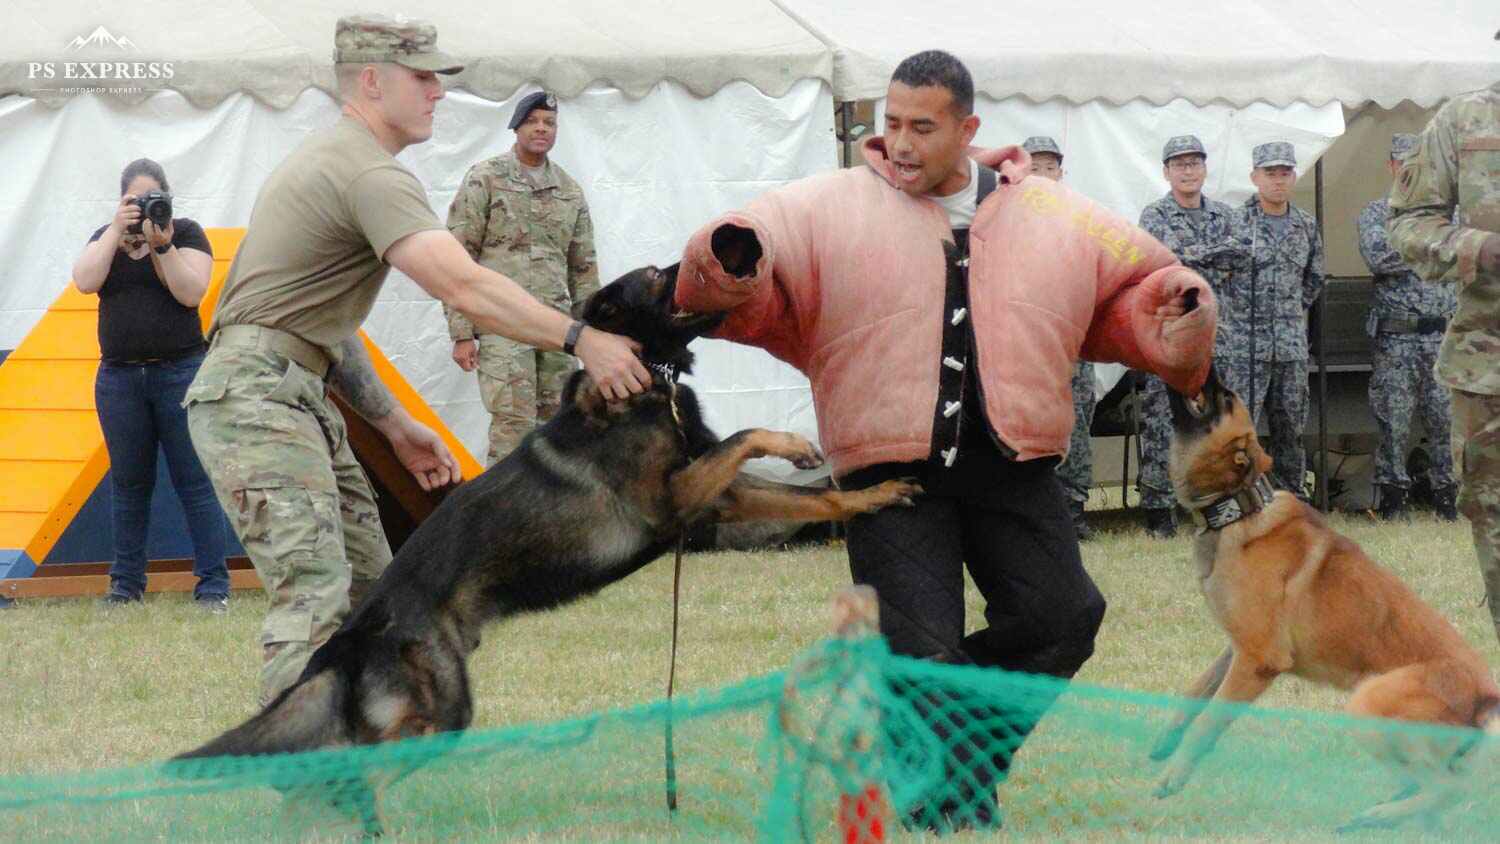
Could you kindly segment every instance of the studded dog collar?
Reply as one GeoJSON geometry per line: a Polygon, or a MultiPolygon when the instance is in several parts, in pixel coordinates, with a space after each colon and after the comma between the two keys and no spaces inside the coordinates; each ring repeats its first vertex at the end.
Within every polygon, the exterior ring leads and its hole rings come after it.
{"type": "Polygon", "coordinates": [[[1258,473],[1248,485],[1233,493],[1219,498],[1200,508],[1193,508],[1190,512],[1200,534],[1223,529],[1229,525],[1259,512],[1269,505],[1276,493],[1266,475],[1258,473]]]}

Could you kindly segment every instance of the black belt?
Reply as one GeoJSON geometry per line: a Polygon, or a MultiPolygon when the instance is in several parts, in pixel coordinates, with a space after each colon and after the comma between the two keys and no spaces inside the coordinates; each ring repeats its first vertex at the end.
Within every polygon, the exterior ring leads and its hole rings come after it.
{"type": "Polygon", "coordinates": [[[173,362],[202,353],[206,350],[206,344],[201,344],[187,349],[152,357],[134,358],[129,359],[109,357],[101,358],[104,363],[115,366],[141,366],[162,363],[168,363],[173,362]]]}
{"type": "Polygon", "coordinates": [[[1381,317],[1378,322],[1378,333],[1399,334],[1423,334],[1440,333],[1446,330],[1447,322],[1447,317],[1381,317]]]}

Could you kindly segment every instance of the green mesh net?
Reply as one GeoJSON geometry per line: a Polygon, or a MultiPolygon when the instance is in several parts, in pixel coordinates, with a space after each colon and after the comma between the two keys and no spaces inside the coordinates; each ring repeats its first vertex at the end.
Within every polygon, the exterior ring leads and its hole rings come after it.
{"type": "MultiPolygon", "coordinates": [[[[1148,758],[1155,741],[1188,701],[894,657],[878,639],[822,642],[782,672],[706,694],[568,721],[292,756],[197,761],[73,775],[0,779],[0,839],[68,841],[357,840],[376,818],[389,841],[575,840],[731,840],[875,842],[954,832],[964,837],[1108,840],[1212,837],[1221,840],[1493,840],[1500,835],[1500,811],[1492,798],[1500,781],[1500,747],[1477,731],[1360,720],[1332,714],[1244,708],[1179,792],[1161,799],[1153,795],[1164,765],[1148,758]],[[1352,839],[1335,831],[1376,804],[1415,793],[1427,808],[1390,829],[1356,829],[1352,839]],[[668,811],[666,747],[670,729],[676,809],[668,811]],[[1024,748],[1011,760],[1011,751],[1029,730],[1024,748]]],[[[1231,710],[1210,706],[1199,718],[1221,718],[1231,710]]]]}

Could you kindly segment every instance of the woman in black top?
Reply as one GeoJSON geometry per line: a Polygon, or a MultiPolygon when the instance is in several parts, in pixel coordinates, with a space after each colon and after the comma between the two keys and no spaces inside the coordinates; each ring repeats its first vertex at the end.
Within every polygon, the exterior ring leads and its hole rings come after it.
{"type": "Polygon", "coordinates": [[[225,521],[210,481],[193,450],[181,401],[204,356],[205,346],[197,307],[208,288],[212,267],[211,247],[200,225],[187,218],[172,219],[163,230],[144,218],[135,198],[153,191],[170,192],[162,167],[147,158],[129,163],[121,175],[121,197],[112,222],[96,231],[73,269],[74,284],[83,292],[99,294],[98,339],[102,358],[95,385],[96,406],[111,462],[113,534],[115,553],[106,605],[140,601],[146,586],[146,544],[151,498],[157,475],[157,450],[163,452],[173,488],[182,504],[194,550],[195,601],[213,613],[226,610],[229,582],[225,561],[225,521]]]}

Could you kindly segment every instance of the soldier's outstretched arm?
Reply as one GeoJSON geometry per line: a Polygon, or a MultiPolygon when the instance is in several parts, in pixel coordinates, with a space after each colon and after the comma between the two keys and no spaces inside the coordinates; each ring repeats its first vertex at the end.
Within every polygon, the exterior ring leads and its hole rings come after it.
{"type": "MultiPolygon", "coordinates": [[[[563,350],[573,319],[537,300],[508,277],[477,264],[449,231],[432,229],[407,235],[388,248],[383,259],[413,279],[428,294],[466,315],[480,333],[493,333],[542,350],[563,350]]],[[[645,389],[651,383],[650,375],[635,355],[639,345],[626,338],[585,327],[577,337],[574,352],[607,398],[624,398],[645,389]]]]}
{"type": "Polygon", "coordinates": [[[1467,284],[1474,280],[1482,260],[1494,261],[1500,251],[1500,238],[1483,230],[1460,225],[1452,219],[1458,199],[1458,143],[1454,115],[1461,102],[1453,101],[1441,109],[1422,133],[1416,153],[1407,158],[1392,188],[1390,202],[1393,215],[1388,228],[1391,242],[1414,271],[1425,281],[1467,284]]]}

